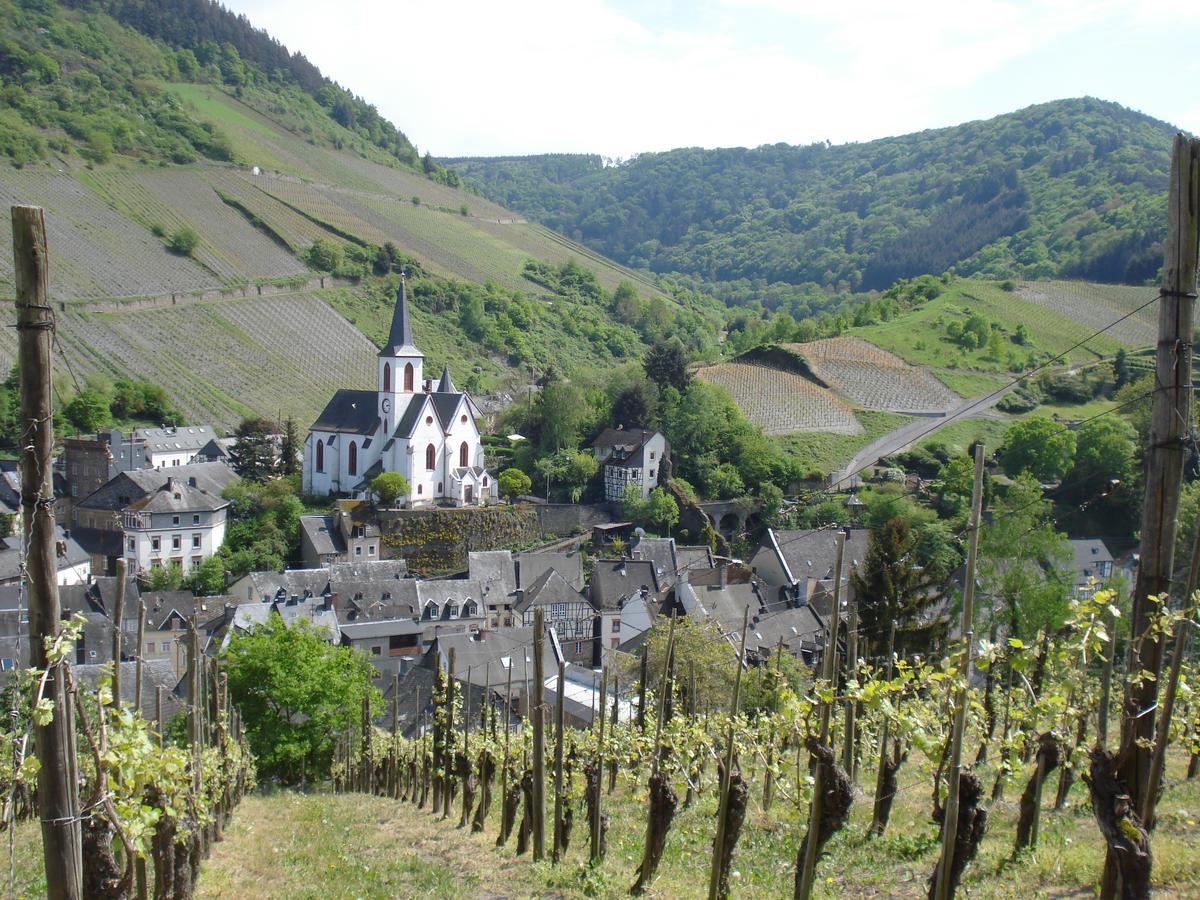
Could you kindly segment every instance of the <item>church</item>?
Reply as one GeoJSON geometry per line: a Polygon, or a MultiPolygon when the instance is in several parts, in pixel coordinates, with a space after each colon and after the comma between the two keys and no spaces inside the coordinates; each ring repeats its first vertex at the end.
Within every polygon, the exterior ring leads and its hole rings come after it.
{"type": "Polygon", "coordinates": [[[383,472],[399,472],[411,486],[409,495],[398,500],[416,506],[477,506],[496,496],[496,484],[484,467],[484,455],[477,422],[482,416],[469,395],[456,389],[446,366],[436,384],[423,376],[424,355],[414,344],[404,279],[402,275],[387,345],[378,352],[378,391],[339,389],[309,430],[304,453],[303,490],[311,495],[350,494],[367,491],[373,479],[383,472]]]}

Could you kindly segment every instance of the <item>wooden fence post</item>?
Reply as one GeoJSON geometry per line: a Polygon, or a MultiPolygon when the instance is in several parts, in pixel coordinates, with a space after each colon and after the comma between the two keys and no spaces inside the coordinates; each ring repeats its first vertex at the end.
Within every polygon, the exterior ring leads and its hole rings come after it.
{"type": "Polygon", "coordinates": [[[133,705],[135,712],[140,716],[142,711],[144,638],[146,615],[145,602],[139,599],[138,612],[137,643],[137,651],[135,657],[135,695],[133,705]]]}
{"type": "Polygon", "coordinates": [[[555,720],[554,796],[553,844],[552,862],[558,863],[562,853],[562,829],[564,777],[564,741],[565,711],[564,698],[565,664],[561,658],[558,662],[555,720]]]}
{"type": "Polygon", "coordinates": [[[544,686],[545,682],[543,653],[544,649],[544,608],[539,606],[534,609],[533,628],[533,656],[534,682],[530,708],[533,724],[533,781],[532,790],[533,812],[531,826],[534,862],[541,861],[545,854],[544,813],[545,772],[544,721],[544,686]]]}
{"type": "MultiPolygon", "coordinates": [[[[20,389],[21,499],[29,596],[30,666],[47,670],[46,640],[55,638],[61,626],[57,577],[56,538],[51,456],[53,444],[51,348],[54,324],[48,289],[48,254],[44,216],[41,207],[12,206],[12,220],[20,389]]],[[[43,697],[53,704],[53,717],[46,725],[34,725],[35,750],[40,766],[37,778],[38,802],[48,894],[52,900],[80,898],[82,891],[82,843],[76,770],[73,705],[60,667],[55,666],[47,677],[43,697]]]]}
{"type": "Polygon", "coordinates": [[[126,561],[123,557],[116,560],[116,579],[114,607],[111,611],[113,628],[112,639],[112,658],[113,662],[112,689],[112,704],[114,708],[119,709],[122,701],[121,682],[121,671],[122,623],[125,601],[126,561]]]}

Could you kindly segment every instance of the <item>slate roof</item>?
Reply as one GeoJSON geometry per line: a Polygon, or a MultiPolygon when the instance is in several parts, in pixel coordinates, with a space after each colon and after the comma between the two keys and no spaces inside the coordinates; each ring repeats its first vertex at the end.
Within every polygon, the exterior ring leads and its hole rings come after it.
{"type": "Polygon", "coordinates": [[[679,566],[676,554],[675,542],[673,538],[655,538],[639,536],[631,548],[630,554],[633,558],[648,560],[655,564],[655,571],[660,581],[665,587],[675,583],[679,566]]]}
{"type": "MultiPolygon", "coordinates": [[[[143,661],[143,693],[140,706],[142,716],[149,722],[156,722],[156,688],[163,687],[163,718],[169,722],[184,706],[183,699],[174,692],[180,681],[168,659],[148,659],[143,661]]],[[[94,691],[101,677],[109,674],[101,664],[85,664],[72,666],[72,673],[78,681],[94,691]]],[[[122,696],[128,705],[132,703],[136,680],[136,661],[122,661],[121,666],[121,676],[122,696]]]]}
{"type": "MultiPolygon", "coordinates": [[[[196,487],[214,497],[219,497],[224,488],[239,479],[235,471],[222,462],[206,462],[168,468],[141,468],[119,473],[77,505],[84,508],[119,511],[128,505],[128,501],[121,503],[120,496],[127,496],[134,501],[155,491],[166,484],[168,477],[188,485],[193,478],[196,487]],[[128,493],[122,494],[122,484],[128,493]]],[[[117,556],[121,553],[118,540],[117,556]]]]}
{"type": "Polygon", "coordinates": [[[577,590],[582,591],[585,586],[583,567],[583,555],[577,550],[569,551],[534,551],[519,553],[514,557],[517,568],[517,582],[519,587],[525,587],[534,583],[542,574],[550,569],[555,569],[577,590]]]}
{"type": "MultiPolygon", "coordinates": [[[[440,655],[443,667],[447,665],[450,646],[455,648],[456,678],[466,680],[469,668],[471,684],[482,685],[489,681],[493,688],[502,688],[506,685],[509,669],[506,661],[511,661],[512,682],[516,693],[517,685],[525,685],[525,658],[529,657],[529,677],[533,676],[532,646],[533,628],[504,628],[473,634],[467,633],[439,634],[422,664],[432,668],[434,654],[440,655]]],[[[543,659],[546,675],[557,671],[557,661],[554,655],[553,642],[548,639],[543,642],[543,659]]]]}
{"type": "Polygon", "coordinates": [[[1113,563],[1113,557],[1104,542],[1099,539],[1071,539],[1069,543],[1074,554],[1073,567],[1075,572],[1081,574],[1091,572],[1096,574],[1101,563],[1113,563]]]}
{"type": "Polygon", "coordinates": [[[677,546],[675,550],[676,560],[679,571],[687,570],[710,569],[717,567],[711,548],[705,544],[700,546],[677,546]]]}
{"type": "Polygon", "coordinates": [[[208,426],[175,426],[177,427],[134,429],[133,440],[143,440],[146,453],[159,453],[180,450],[197,451],[216,438],[214,430],[208,426]]]}
{"type": "Polygon", "coordinates": [[[616,428],[606,428],[590,445],[596,449],[604,449],[620,447],[631,451],[635,448],[639,447],[656,434],[653,430],[637,428],[632,429],[616,428]]]}
{"type": "Polygon", "coordinates": [[[460,392],[446,393],[438,391],[429,395],[431,399],[437,416],[444,430],[449,430],[463,396],[460,392]]]}
{"type": "Polygon", "coordinates": [[[423,355],[415,347],[412,331],[410,314],[408,308],[405,279],[402,274],[398,289],[389,336],[384,346],[379,352],[380,356],[402,355],[415,356],[423,355]]]}
{"type": "Polygon", "coordinates": [[[802,650],[811,654],[820,652],[825,642],[825,622],[810,606],[791,608],[764,617],[748,629],[747,643],[749,648],[758,650],[760,654],[765,655],[775,652],[781,639],[785,650],[795,656],[800,656],[802,650]]]}
{"type": "Polygon", "coordinates": [[[364,435],[373,434],[379,426],[380,420],[376,411],[377,392],[369,390],[338,389],[309,430],[364,435]]]}
{"type": "MultiPolygon", "coordinates": [[[[22,549],[22,538],[18,536],[7,536],[0,538],[0,582],[18,580],[21,575],[22,549]]],[[[57,567],[60,571],[89,561],[91,557],[89,553],[73,535],[64,530],[61,526],[56,526],[56,540],[65,543],[65,555],[56,557],[57,567]]]]}
{"type": "Polygon", "coordinates": [[[719,585],[699,585],[681,581],[675,588],[680,602],[688,610],[691,601],[698,604],[698,610],[704,617],[717,621],[723,633],[730,635],[741,631],[745,610],[749,609],[751,621],[757,615],[762,605],[762,598],[753,584],[728,583],[723,588],[719,585]]]}
{"type": "Polygon", "coordinates": [[[654,562],[628,559],[618,560],[598,560],[592,575],[590,587],[591,598],[594,608],[603,611],[613,611],[619,608],[620,602],[645,587],[652,593],[658,594],[662,588],[656,573],[654,562]]]}
{"type": "Polygon", "coordinates": [[[329,515],[309,515],[300,517],[300,527],[311,543],[317,555],[322,556],[343,554],[347,551],[340,532],[334,525],[333,516],[329,515]]]}
{"type": "Polygon", "coordinates": [[[516,570],[512,553],[506,550],[469,552],[469,577],[480,584],[483,598],[488,603],[505,603],[517,589],[516,570]]]}
{"type": "Polygon", "coordinates": [[[580,603],[586,599],[556,570],[552,568],[542,573],[534,583],[524,590],[522,598],[514,605],[514,612],[523,613],[535,605],[546,605],[554,603],[580,603]]]}
{"type": "Polygon", "coordinates": [[[105,557],[120,557],[123,553],[123,535],[121,531],[88,527],[77,527],[72,530],[72,538],[90,555],[105,557]]]}
{"type": "Polygon", "coordinates": [[[229,506],[229,502],[198,487],[193,487],[184,480],[169,476],[162,485],[145,497],[131,504],[129,508],[143,513],[169,513],[207,511],[212,512],[229,506]]]}
{"type": "Polygon", "coordinates": [[[439,382],[436,391],[442,393],[458,393],[451,378],[448,365],[444,365],[442,374],[439,382]]]}
{"type": "MultiPolygon", "coordinates": [[[[820,581],[832,579],[836,558],[836,533],[832,530],[825,529],[814,532],[769,529],[759,553],[771,552],[782,561],[793,583],[801,583],[810,578],[820,581]]],[[[855,563],[861,566],[865,561],[870,533],[865,529],[852,529],[845,544],[844,555],[844,568],[846,577],[856,568],[855,563]]]]}

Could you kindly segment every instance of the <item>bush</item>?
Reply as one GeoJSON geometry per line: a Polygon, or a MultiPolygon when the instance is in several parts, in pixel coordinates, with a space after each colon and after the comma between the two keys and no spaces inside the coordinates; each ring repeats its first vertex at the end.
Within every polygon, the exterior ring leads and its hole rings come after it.
{"type": "Polygon", "coordinates": [[[185,256],[190,256],[198,246],[199,240],[198,234],[191,228],[184,226],[172,233],[167,243],[168,249],[175,253],[185,256]]]}
{"type": "Polygon", "coordinates": [[[305,262],[314,269],[325,272],[333,272],[341,266],[342,260],[342,251],[339,246],[324,238],[317,238],[312,245],[304,251],[303,256],[305,262]]]}
{"type": "Polygon", "coordinates": [[[502,470],[499,474],[499,490],[502,496],[510,498],[529,493],[532,487],[532,482],[529,476],[519,469],[512,467],[502,470]]]}
{"type": "Polygon", "coordinates": [[[408,480],[401,474],[397,472],[383,472],[371,482],[371,489],[378,497],[381,503],[387,506],[393,505],[397,499],[402,496],[407,497],[411,490],[408,480]]]}

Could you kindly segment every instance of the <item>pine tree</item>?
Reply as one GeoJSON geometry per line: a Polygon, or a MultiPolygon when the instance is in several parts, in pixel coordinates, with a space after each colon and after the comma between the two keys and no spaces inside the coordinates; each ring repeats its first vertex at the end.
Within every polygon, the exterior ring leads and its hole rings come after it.
{"type": "Polygon", "coordinates": [[[299,453],[300,443],[298,429],[294,417],[290,416],[285,418],[281,443],[281,455],[279,465],[280,473],[284,476],[290,476],[299,472],[299,453]]]}
{"type": "Polygon", "coordinates": [[[275,454],[273,442],[274,424],[264,418],[247,418],[242,421],[235,432],[236,442],[230,450],[230,464],[240,477],[249,481],[264,482],[275,474],[275,454]]]}

